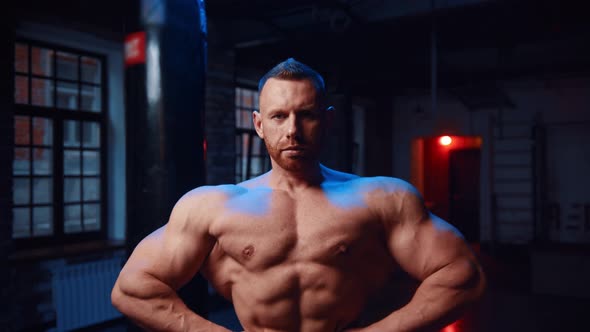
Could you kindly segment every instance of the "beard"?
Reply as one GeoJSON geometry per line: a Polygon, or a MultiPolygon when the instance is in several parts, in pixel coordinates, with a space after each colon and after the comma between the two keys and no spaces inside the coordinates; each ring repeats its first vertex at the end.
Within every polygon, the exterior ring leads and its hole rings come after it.
{"type": "Polygon", "coordinates": [[[284,152],[282,148],[272,145],[265,141],[264,142],[268,153],[271,159],[271,162],[275,164],[279,167],[287,171],[297,173],[305,172],[316,167],[319,160],[319,151],[318,147],[308,146],[306,144],[304,151],[294,155],[290,155],[284,152]]]}

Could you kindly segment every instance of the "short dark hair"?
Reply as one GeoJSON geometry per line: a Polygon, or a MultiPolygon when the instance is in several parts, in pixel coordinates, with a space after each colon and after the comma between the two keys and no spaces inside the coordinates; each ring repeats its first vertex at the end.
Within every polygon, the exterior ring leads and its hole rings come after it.
{"type": "Polygon", "coordinates": [[[310,67],[292,58],[288,58],[288,59],[278,64],[270,70],[260,79],[258,87],[259,94],[261,92],[264,85],[268,79],[273,78],[289,80],[294,80],[309,79],[314,85],[321,99],[323,99],[326,91],[323,77],[316,71],[310,67]]]}

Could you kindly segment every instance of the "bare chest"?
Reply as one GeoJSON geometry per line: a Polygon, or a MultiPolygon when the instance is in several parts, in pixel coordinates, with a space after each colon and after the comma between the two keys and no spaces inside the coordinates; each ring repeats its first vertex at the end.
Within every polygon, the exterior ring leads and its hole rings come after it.
{"type": "Polygon", "coordinates": [[[270,194],[264,196],[245,198],[229,202],[226,210],[215,222],[212,228],[212,233],[217,239],[217,250],[248,270],[255,272],[268,269],[279,264],[303,262],[330,265],[348,265],[353,264],[366,255],[383,249],[384,241],[379,223],[368,208],[362,204],[341,204],[323,195],[314,195],[296,200],[284,195],[270,194]]]}

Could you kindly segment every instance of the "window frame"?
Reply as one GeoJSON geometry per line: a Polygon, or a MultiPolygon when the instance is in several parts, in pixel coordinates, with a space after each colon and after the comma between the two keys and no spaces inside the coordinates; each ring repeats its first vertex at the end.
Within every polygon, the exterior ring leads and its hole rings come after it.
{"type": "MultiPolygon", "coordinates": [[[[34,118],[46,118],[52,120],[52,150],[51,154],[52,201],[45,205],[52,206],[53,233],[49,235],[33,236],[31,231],[30,237],[14,237],[13,230],[10,236],[17,250],[41,246],[59,245],[76,243],[92,240],[105,240],[108,235],[108,182],[107,178],[108,160],[108,124],[109,114],[108,91],[108,64],[106,55],[30,38],[16,37],[12,43],[12,53],[14,57],[17,44],[27,45],[27,73],[18,72],[12,65],[11,75],[13,90],[11,95],[13,108],[12,125],[18,116],[29,117],[29,146],[33,151],[37,146],[32,140],[32,134],[31,129],[34,118]],[[80,194],[80,201],[75,203],[83,207],[84,203],[98,203],[100,216],[99,221],[99,229],[95,231],[85,231],[74,233],[66,233],[64,229],[65,225],[65,208],[67,204],[64,198],[65,176],[63,163],[65,147],[63,142],[64,126],[67,120],[77,121],[80,125],[80,146],[76,148],[80,150],[81,163],[83,151],[97,151],[100,159],[99,166],[99,174],[87,178],[99,178],[100,192],[98,200],[84,201],[82,190],[80,194]],[[59,78],[57,74],[57,52],[68,52],[76,55],[79,60],[77,80],[59,78]],[[53,85],[53,106],[48,106],[33,105],[32,82],[34,78],[50,80],[53,85]],[[53,51],[51,75],[45,76],[33,73],[32,62],[32,53],[33,47],[47,48],[53,51]],[[77,109],[73,110],[57,107],[58,86],[57,81],[78,84],[77,109]],[[101,106],[99,111],[82,110],[82,97],[83,85],[101,88],[100,95],[101,106]],[[84,81],[82,77],[81,57],[90,57],[100,60],[100,79],[98,83],[84,81]],[[99,124],[100,131],[98,148],[92,148],[84,147],[83,138],[84,122],[94,122],[99,124]],[[17,103],[15,96],[17,75],[28,78],[27,89],[27,104],[17,103]]],[[[17,176],[13,170],[10,175],[11,179],[20,178],[30,178],[29,189],[29,202],[25,204],[14,204],[14,190],[11,190],[10,208],[12,217],[10,221],[12,230],[14,224],[14,216],[11,210],[16,207],[25,207],[29,209],[30,230],[33,226],[32,208],[37,205],[32,202],[34,173],[31,168],[28,175],[17,176]]],[[[16,127],[10,143],[13,150],[18,146],[15,141],[16,127]]],[[[85,177],[81,167],[78,177],[82,181],[85,177]]],[[[83,211],[81,211],[81,225],[83,225],[83,211]]]]}

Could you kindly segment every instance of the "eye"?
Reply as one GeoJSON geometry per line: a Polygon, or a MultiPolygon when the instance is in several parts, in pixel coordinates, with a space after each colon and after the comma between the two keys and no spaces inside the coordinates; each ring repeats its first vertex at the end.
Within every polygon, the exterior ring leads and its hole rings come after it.
{"type": "Polygon", "coordinates": [[[276,113],[272,115],[271,114],[271,119],[275,119],[279,120],[287,118],[286,117],[286,115],[281,113],[276,113]]]}

